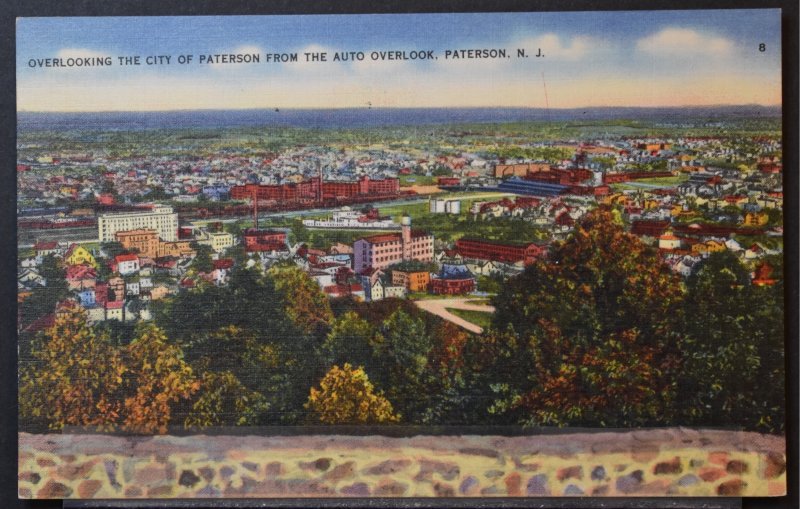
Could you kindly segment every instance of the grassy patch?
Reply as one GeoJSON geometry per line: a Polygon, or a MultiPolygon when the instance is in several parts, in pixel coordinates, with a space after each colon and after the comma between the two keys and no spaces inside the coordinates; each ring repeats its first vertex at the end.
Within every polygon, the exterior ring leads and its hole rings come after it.
{"type": "Polygon", "coordinates": [[[484,329],[485,329],[491,325],[492,313],[470,310],[446,308],[447,311],[484,329]]]}
{"type": "Polygon", "coordinates": [[[399,178],[401,187],[406,187],[416,185],[434,185],[436,182],[436,177],[430,176],[408,175],[400,175],[399,178]]]}

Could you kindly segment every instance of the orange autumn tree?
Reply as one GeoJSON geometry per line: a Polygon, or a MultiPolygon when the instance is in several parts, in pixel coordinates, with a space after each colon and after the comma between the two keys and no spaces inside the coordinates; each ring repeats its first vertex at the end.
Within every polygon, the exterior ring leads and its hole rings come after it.
{"type": "Polygon", "coordinates": [[[374,424],[399,422],[399,415],[395,414],[391,403],[380,393],[375,394],[373,386],[368,377],[362,368],[353,369],[350,364],[346,363],[341,367],[334,365],[320,382],[320,389],[312,387],[305,407],[309,410],[317,421],[324,424],[374,424]]]}
{"type": "Polygon", "coordinates": [[[133,394],[125,398],[124,403],[125,416],[124,427],[129,431],[140,433],[166,433],[171,416],[173,405],[182,399],[186,399],[199,389],[201,383],[196,379],[191,367],[184,361],[182,350],[177,346],[169,344],[163,331],[153,324],[147,324],[140,327],[138,335],[129,345],[126,352],[126,359],[128,366],[128,378],[133,394]]]}
{"type": "Polygon", "coordinates": [[[32,361],[21,369],[19,395],[21,419],[43,424],[54,430],[69,426],[92,426],[107,427],[117,423],[121,411],[118,392],[125,369],[121,357],[105,335],[99,335],[87,324],[85,314],[77,309],[60,310],[54,324],[35,340],[32,349],[32,361]]]}

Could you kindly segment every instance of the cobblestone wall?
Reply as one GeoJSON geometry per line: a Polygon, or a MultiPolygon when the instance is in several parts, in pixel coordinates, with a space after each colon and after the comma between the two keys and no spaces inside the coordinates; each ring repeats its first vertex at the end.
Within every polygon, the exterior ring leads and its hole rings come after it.
{"type": "Polygon", "coordinates": [[[784,438],[751,433],[678,429],[610,433],[589,433],[515,437],[481,436],[420,436],[409,438],[323,436],[267,437],[260,436],[122,437],[91,435],[19,434],[18,491],[20,498],[299,497],[342,497],[613,496],[772,496],[786,493],[784,438]]]}

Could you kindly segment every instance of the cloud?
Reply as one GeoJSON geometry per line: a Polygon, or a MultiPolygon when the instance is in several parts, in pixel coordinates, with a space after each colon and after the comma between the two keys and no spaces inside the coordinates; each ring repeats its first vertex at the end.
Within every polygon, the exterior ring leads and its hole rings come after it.
{"type": "Polygon", "coordinates": [[[704,34],[692,29],[670,27],[662,30],[650,36],[638,40],[636,44],[636,50],[654,55],[680,56],[699,55],[715,55],[720,56],[730,54],[733,49],[733,43],[728,39],[704,34]]]}
{"type": "Polygon", "coordinates": [[[70,58],[102,58],[109,57],[111,54],[85,48],[63,48],[55,55],[59,58],[65,59],[70,58]]]}

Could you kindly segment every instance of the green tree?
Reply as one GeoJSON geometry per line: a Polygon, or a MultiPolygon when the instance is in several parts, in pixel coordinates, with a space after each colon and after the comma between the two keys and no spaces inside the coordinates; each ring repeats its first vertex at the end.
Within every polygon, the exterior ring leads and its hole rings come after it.
{"type": "Polygon", "coordinates": [[[380,331],[384,341],[376,346],[376,354],[381,360],[383,367],[380,378],[390,400],[394,401],[400,413],[410,422],[421,423],[424,414],[429,402],[428,382],[431,375],[428,369],[428,357],[433,347],[433,341],[421,319],[412,317],[400,309],[388,317],[381,326],[380,331]]]}
{"type": "Polygon", "coordinates": [[[376,394],[372,384],[362,368],[354,368],[346,362],[341,369],[335,364],[320,382],[320,390],[312,386],[305,406],[310,412],[311,419],[324,424],[377,424],[390,423],[399,421],[399,416],[395,413],[391,403],[380,392],[376,394]]]}
{"type": "Polygon", "coordinates": [[[20,305],[20,321],[22,326],[27,325],[40,318],[54,312],[57,303],[66,298],[69,294],[64,268],[60,265],[59,261],[54,255],[48,255],[43,258],[39,273],[45,280],[46,285],[42,287],[35,287],[30,294],[20,305]]]}
{"type": "Polygon", "coordinates": [[[711,255],[696,266],[687,283],[688,289],[684,325],[687,335],[681,346],[686,355],[679,388],[687,420],[694,425],[728,426],[732,423],[751,429],[774,432],[784,430],[784,416],[783,283],[761,288],[751,285],[748,271],[730,251],[722,251],[711,255]]]}
{"type": "Polygon", "coordinates": [[[196,254],[191,264],[191,268],[192,268],[199,273],[209,273],[213,271],[213,263],[212,256],[213,250],[210,246],[203,244],[196,244],[192,247],[196,250],[196,254]]]}
{"type": "MultiPolygon", "coordinates": [[[[374,347],[383,341],[374,327],[356,313],[349,311],[333,321],[330,331],[327,335],[322,347],[323,355],[327,363],[341,365],[348,362],[353,365],[368,367],[374,366],[374,347]]],[[[372,369],[365,368],[369,373],[372,369]]]]}

